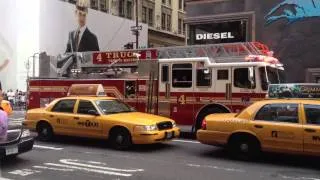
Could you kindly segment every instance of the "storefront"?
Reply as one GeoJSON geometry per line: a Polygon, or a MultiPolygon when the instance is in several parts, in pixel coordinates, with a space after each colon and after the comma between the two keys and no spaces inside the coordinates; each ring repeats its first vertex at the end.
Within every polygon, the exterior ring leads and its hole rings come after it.
{"type": "Polygon", "coordinates": [[[317,78],[320,73],[320,54],[317,52],[320,47],[320,13],[320,2],[310,0],[289,2],[281,0],[270,0],[266,1],[246,0],[186,0],[186,5],[187,17],[185,21],[188,27],[188,45],[238,42],[259,41],[269,46],[274,51],[274,55],[285,65],[287,82],[316,82],[317,78]]]}

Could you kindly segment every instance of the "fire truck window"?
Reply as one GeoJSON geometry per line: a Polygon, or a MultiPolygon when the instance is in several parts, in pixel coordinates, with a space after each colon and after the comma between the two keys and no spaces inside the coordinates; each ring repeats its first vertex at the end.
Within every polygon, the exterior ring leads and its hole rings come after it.
{"type": "Polygon", "coordinates": [[[164,82],[168,82],[169,78],[168,79],[169,73],[168,75],[169,71],[169,66],[168,65],[164,65],[162,66],[161,75],[161,81],[164,82]]]}
{"type": "Polygon", "coordinates": [[[134,98],[136,94],[136,85],[135,81],[126,81],[125,84],[125,97],[128,98],[134,98]]]}
{"type": "Polygon", "coordinates": [[[93,104],[89,101],[87,101],[81,100],[79,103],[77,113],[82,114],[89,114],[89,111],[92,110],[96,111],[96,109],[93,104]]]}
{"type": "Polygon", "coordinates": [[[217,80],[228,80],[229,79],[228,75],[229,77],[229,71],[227,70],[218,70],[217,73],[217,80]]]}
{"type": "Polygon", "coordinates": [[[57,104],[56,103],[52,109],[52,112],[60,112],[69,113],[73,113],[73,111],[76,100],[63,100],[59,101],[57,104]]]}
{"type": "Polygon", "coordinates": [[[172,67],[172,86],[176,88],[188,88],[192,87],[192,64],[174,64],[172,67]]]}
{"type": "Polygon", "coordinates": [[[249,76],[249,69],[247,68],[238,68],[234,70],[234,86],[239,88],[254,89],[255,89],[256,85],[255,82],[255,78],[253,78],[253,85],[251,82],[249,76]]]}
{"type": "Polygon", "coordinates": [[[266,76],[266,72],[264,67],[260,67],[259,70],[261,82],[261,86],[262,90],[266,91],[267,89],[268,91],[268,82],[266,76]]]}
{"type": "Polygon", "coordinates": [[[207,87],[211,86],[211,79],[212,75],[211,74],[211,70],[207,69],[198,69],[197,72],[197,86],[207,87]]]}

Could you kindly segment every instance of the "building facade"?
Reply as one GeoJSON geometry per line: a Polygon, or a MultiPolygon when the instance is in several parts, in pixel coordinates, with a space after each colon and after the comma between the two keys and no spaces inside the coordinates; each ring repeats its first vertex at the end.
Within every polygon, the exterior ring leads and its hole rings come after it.
{"type": "Polygon", "coordinates": [[[187,16],[185,20],[187,25],[187,34],[188,44],[192,45],[197,44],[258,41],[268,45],[276,57],[284,64],[286,71],[286,78],[288,82],[320,82],[320,55],[317,51],[320,47],[320,25],[320,1],[307,0],[301,1],[270,0],[266,1],[248,0],[186,0],[186,8],[187,16]]]}
{"type": "MultiPolygon", "coordinates": [[[[148,47],[178,46],[184,45],[186,44],[185,37],[184,19],[185,17],[184,0],[138,0],[138,18],[140,22],[148,24],[148,47]]],[[[136,0],[91,0],[91,8],[105,12],[113,15],[135,20],[135,10],[136,0]]],[[[72,3],[76,3],[77,0],[62,0],[72,3]]],[[[140,48],[146,48],[145,46],[140,48]]]]}

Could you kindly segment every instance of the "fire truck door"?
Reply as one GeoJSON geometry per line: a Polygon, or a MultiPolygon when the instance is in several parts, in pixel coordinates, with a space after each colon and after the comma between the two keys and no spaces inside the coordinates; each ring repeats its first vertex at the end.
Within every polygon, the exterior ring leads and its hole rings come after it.
{"type": "Polygon", "coordinates": [[[217,102],[224,104],[227,105],[231,105],[232,95],[232,73],[231,68],[224,68],[223,67],[215,69],[216,72],[214,73],[215,91],[217,94],[217,102]],[[223,100],[220,102],[219,101],[219,100],[223,100]],[[221,93],[221,97],[220,95],[221,93]]]}
{"type": "Polygon", "coordinates": [[[159,91],[158,110],[158,114],[162,116],[170,117],[170,84],[169,79],[170,74],[169,71],[170,67],[169,64],[160,64],[159,79],[159,91]]]}

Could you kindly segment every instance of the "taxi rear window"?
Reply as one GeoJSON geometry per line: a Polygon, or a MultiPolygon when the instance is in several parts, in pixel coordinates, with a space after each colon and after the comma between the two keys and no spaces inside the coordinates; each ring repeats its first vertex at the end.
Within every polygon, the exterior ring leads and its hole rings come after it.
{"type": "Polygon", "coordinates": [[[277,104],[268,104],[264,106],[260,109],[256,115],[255,120],[259,120],[275,122],[295,123],[297,123],[299,122],[298,113],[298,104],[284,103],[281,103],[277,104]]]}
{"type": "Polygon", "coordinates": [[[320,125],[320,105],[304,105],[305,112],[306,116],[307,124],[320,125]]]}

